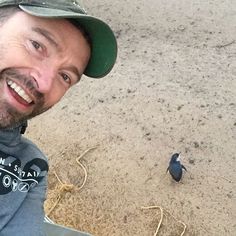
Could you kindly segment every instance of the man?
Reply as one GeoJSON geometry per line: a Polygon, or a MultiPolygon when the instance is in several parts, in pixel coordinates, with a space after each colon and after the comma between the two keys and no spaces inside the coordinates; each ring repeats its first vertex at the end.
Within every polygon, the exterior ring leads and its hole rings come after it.
{"type": "Polygon", "coordinates": [[[0,131],[0,236],[33,236],[44,235],[42,227],[44,214],[43,207],[45,196],[48,166],[46,157],[34,144],[21,136],[24,131],[27,120],[44,112],[49,109],[61,99],[68,89],[77,83],[83,74],[93,78],[99,78],[108,74],[115,63],[117,52],[116,40],[112,31],[108,25],[99,19],[89,16],[77,1],[53,0],[24,0],[20,1],[6,0],[0,0],[0,131]]]}

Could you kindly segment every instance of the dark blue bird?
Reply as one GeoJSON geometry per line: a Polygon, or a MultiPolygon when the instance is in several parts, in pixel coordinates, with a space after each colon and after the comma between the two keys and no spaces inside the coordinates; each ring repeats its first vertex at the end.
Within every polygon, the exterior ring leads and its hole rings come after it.
{"type": "Polygon", "coordinates": [[[182,170],[183,168],[186,172],[188,170],[184,167],[185,166],[181,164],[179,158],[180,153],[176,153],[174,154],[173,154],[169,163],[169,165],[167,169],[172,177],[176,182],[179,182],[181,180],[182,176],[182,170]]]}

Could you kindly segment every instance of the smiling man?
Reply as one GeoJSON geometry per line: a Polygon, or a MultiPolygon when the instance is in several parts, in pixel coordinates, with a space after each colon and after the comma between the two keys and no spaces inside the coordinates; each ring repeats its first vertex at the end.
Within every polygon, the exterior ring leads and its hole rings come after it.
{"type": "Polygon", "coordinates": [[[46,178],[48,169],[47,159],[39,149],[31,142],[22,136],[27,120],[46,111],[59,101],[68,90],[79,81],[83,74],[93,78],[101,78],[110,72],[116,60],[117,50],[116,40],[112,31],[108,25],[100,20],[87,14],[77,1],[54,0],[49,1],[29,0],[16,1],[10,0],[0,1],[0,125],[0,236],[19,236],[31,236],[44,235],[42,227],[44,214],[43,207],[47,182],[46,178]]]}
{"type": "Polygon", "coordinates": [[[83,73],[90,57],[90,46],[81,32],[73,25],[69,21],[62,19],[44,19],[26,14],[25,12],[18,11],[4,23],[0,29],[1,37],[0,35],[1,56],[0,64],[1,74],[1,97],[5,104],[1,109],[2,116],[1,125],[2,127],[11,125],[15,123],[37,115],[48,109],[60,100],[67,90],[79,80],[83,73]],[[21,26],[19,28],[19,21],[21,26]]]}

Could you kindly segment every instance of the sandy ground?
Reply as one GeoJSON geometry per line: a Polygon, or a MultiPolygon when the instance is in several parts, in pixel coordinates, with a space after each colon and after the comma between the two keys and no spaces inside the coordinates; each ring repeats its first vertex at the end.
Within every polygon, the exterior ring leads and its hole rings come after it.
{"type": "Polygon", "coordinates": [[[55,200],[55,193],[60,184],[53,173],[56,172],[62,181],[79,186],[83,183],[84,173],[75,160],[87,149],[98,146],[82,157],[81,161],[88,171],[88,178],[84,187],[80,190],[76,187],[62,195],[62,199],[49,216],[56,222],[99,236],[146,236],[153,235],[160,219],[160,209],[141,210],[142,206],[161,206],[164,211],[164,218],[158,235],[181,235],[184,226],[177,220],[184,222],[188,226],[184,235],[236,236],[236,157],[235,152],[236,134],[236,0],[168,0],[130,0],[98,0],[94,1],[84,0],[84,4],[90,13],[107,21],[115,31],[119,46],[119,53],[116,66],[110,75],[97,81],[86,77],[68,93],[62,101],[49,112],[31,121],[26,135],[30,138],[48,155],[50,164],[48,202],[55,200]],[[173,153],[182,151],[182,162],[188,170],[179,184],[174,183],[166,172],[170,157],[173,153]]]}

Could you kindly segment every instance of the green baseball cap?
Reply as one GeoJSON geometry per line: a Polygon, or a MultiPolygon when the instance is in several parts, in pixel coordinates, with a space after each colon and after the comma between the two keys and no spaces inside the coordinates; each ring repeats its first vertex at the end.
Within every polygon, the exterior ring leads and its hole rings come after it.
{"type": "Polygon", "coordinates": [[[116,39],[112,30],[106,23],[99,19],[95,17],[90,16],[81,5],[78,0],[0,0],[0,7],[9,6],[18,6],[22,10],[27,13],[31,15],[42,17],[51,18],[58,18],[73,19],[79,22],[78,23],[84,30],[89,37],[91,42],[91,54],[89,62],[84,72],[86,76],[94,78],[99,78],[103,77],[109,73],[113,67],[115,63],[117,55],[117,44],[116,39]]]}

